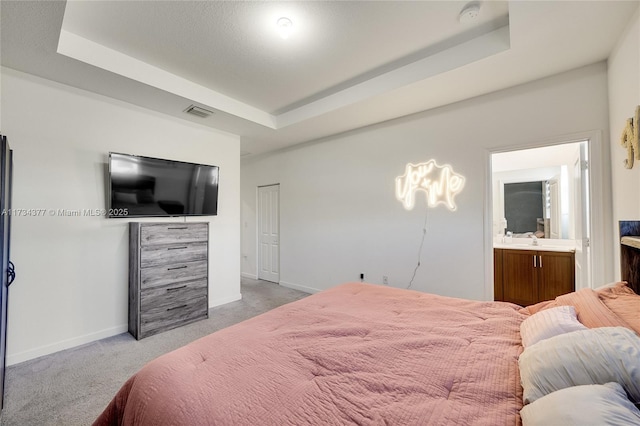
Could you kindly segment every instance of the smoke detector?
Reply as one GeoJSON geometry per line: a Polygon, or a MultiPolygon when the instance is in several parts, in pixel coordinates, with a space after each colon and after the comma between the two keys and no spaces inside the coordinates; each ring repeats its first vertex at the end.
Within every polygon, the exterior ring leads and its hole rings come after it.
{"type": "Polygon", "coordinates": [[[458,18],[459,22],[464,24],[469,23],[475,20],[478,16],[480,12],[480,2],[473,2],[468,4],[464,7],[460,13],[458,18]]]}
{"type": "Polygon", "coordinates": [[[208,117],[214,113],[213,111],[208,110],[204,108],[193,105],[191,105],[186,109],[185,108],[184,112],[190,114],[197,116],[201,118],[205,118],[208,117]]]}

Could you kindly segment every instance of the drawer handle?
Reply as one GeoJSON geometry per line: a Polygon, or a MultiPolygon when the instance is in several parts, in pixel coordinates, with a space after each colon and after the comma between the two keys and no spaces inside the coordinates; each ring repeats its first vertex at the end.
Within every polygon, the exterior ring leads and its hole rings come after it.
{"type": "Polygon", "coordinates": [[[181,286],[167,289],[167,292],[174,291],[184,288],[188,287],[186,286],[188,285],[183,285],[181,286]]]}
{"type": "Polygon", "coordinates": [[[170,270],[185,269],[189,267],[186,265],[182,266],[169,268],[166,269],[170,271],[170,270]]]}
{"type": "Polygon", "coordinates": [[[171,311],[172,310],[184,308],[188,306],[189,305],[183,304],[185,305],[182,305],[170,308],[167,308],[167,311],[171,311]]]}
{"type": "Polygon", "coordinates": [[[166,229],[171,230],[187,229],[189,228],[185,226],[184,226],[182,227],[169,227],[166,229]]]}
{"type": "Polygon", "coordinates": [[[175,250],[186,249],[189,247],[185,246],[183,247],[170,247],[166,249],[168,250],[175,250]]]}

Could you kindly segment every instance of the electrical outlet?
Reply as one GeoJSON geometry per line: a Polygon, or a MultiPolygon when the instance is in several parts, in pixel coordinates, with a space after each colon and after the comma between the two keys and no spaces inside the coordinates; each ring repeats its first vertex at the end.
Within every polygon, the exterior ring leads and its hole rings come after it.
{"type": "Polygon", "coordinates": [[[383,276],[382,279],[382,281],[384,285],[388,285],[388,276],[383,276]]]}

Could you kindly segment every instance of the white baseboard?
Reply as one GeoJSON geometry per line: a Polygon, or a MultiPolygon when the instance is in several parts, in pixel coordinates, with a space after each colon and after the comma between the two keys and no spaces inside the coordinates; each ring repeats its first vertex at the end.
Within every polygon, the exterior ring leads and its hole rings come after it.
{"type": "Polygon", "coordinates": [[[259,277],[255,274],[253,274],[242,272],[241,275],[243,277],[252,279],[257,280],[258,278],[259,277]]]}
{"type": "Polygon", "coordinates": [[[283,281],[278,282],[281,286],[297,290],[304,292],[313,294],[322,291],[322,289],[319,289],[302,285],[287,282],[283,281]]]}
{"type": "Polygon", "coordinates": [[[6,360],[7,365],[13,365],[46,355],[48,355],[63,350],[72,348],[98,340],[124,333],[128,331],[128,324],[124,324],[119,326],[80,336],[54,343],[42,346],[25,351],[7,355],[6,360]]]}
{"type": "MultiPolygon", "coordinates": [[[[9,366],[67,349],[73,348],[85,344],[124,333],[128,332],[128,323],[115,327],[61,341],[31,349],[13,354],[7,354],[6,363],[9,366]]],[[[215,299],[208,304],[210,308],[243,299],[241,293],[221,298],[215,299]]]]}
{"type": "Polygon", "coordinates": [[[230,296],[219,298],[212,300],[209,301],[209,308],[210,308],[221,305],[240,300],[242,299],[242,297],[241,293],[238,293],[238,294],[230,296]]]}

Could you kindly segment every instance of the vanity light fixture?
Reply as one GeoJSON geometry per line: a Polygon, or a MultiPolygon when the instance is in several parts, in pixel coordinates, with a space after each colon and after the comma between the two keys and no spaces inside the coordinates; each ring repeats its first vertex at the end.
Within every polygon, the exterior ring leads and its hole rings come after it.
{"type": "Polygon", "coordinates": [[[293,23],[290,18],[284,17],[280,17],[277,21],[278,31],[280,35],[283,39],[287,39],[292,32],[293,30],[293,23]]]}

